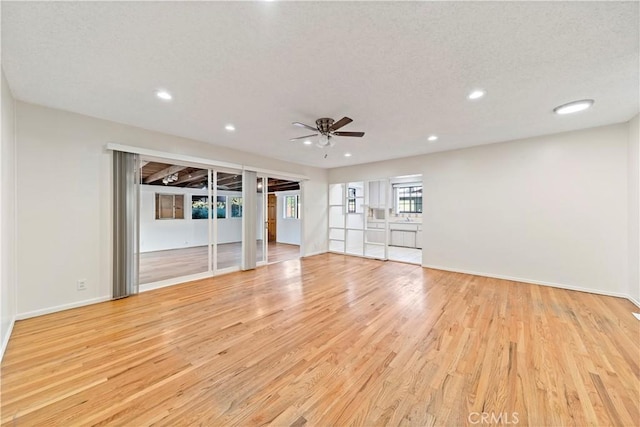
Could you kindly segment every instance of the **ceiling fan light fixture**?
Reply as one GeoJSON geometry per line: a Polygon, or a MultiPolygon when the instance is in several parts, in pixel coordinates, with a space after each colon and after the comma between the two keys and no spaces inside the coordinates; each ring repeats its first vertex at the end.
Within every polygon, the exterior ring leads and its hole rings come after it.
{"type": "Polygon", "coordinates": [[[328,147],[333,145],[330,136],[326,134],[321,134],[318,139],[317,145],[321,148],[328,147]]]}

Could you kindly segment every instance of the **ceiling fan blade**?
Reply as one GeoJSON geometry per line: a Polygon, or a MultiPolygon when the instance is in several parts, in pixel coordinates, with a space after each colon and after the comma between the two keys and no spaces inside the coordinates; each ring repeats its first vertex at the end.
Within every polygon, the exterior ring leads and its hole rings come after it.
{"type": "Polygon", "coordinates": [[[364,136],[365,133],[363,132],[334,132],[333,135],[339,136],[356,137],[360,137],[364,136]]]}
{"type": "Polygon", "coordinates": [[[301,137],[291,138],[290,141],[293,141],[305,139],[317,136],[318,135],[316,132],[316,134],[304,136],[301,137]]]}
{"type": "Polygon", "coordinates": [[[293,122],[292,124],[296,126],[303,127],[313,131],[316,132],[318,131],[318,129],[314,127],[298,122],[293,122]]]}
{"type": "Polygon", "coordinates": [[[329,129],[330,131],[334,131],[352,122],[353,121],[351,118],[347,117],[343,117],[343,118],[333,124],[329,129]]]}

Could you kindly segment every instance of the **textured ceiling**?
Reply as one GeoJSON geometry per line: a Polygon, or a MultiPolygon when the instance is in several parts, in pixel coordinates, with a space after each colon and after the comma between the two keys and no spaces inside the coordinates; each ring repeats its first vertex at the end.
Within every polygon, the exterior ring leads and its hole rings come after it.
{"type": "Polygon", "coordinates": [[[2,64],[15,97],[27,101],[304,164],[331,167],[395,158],[627,121],[639,110],[639,2],[138,2],[2,2],[2,64]],[[320,148],[287,141],[308,131],[291,126],[293,120],[311,124],[320,117],[340,118],[346,115],[355,120],[341,131],[366,131],[364,138],[337,138],[326,159],[320,148]],[[557,105],[583,98],[595,98],[594,108],[571,116],[555,116],[551,110],[557,105]],[[487,97],[471,103],[465,95],[476,86],[487,90],[487,97]],[[174,94],[173,102],[161,102],[153,96],[156,88],[166,88],[174,94]],[[232,122],[238,130],[230,134],[223,127],[232,122]],[[440,140],[429,144],[426,137],[436,133],[440,140]]]}

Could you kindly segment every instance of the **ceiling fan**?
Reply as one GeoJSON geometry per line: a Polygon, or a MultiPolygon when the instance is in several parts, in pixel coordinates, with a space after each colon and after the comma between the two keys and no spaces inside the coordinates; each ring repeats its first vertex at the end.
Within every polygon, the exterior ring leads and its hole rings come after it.
{"type": "Polygon", "coordinates": [[[305,128],[317,132],[313,134],[295,138],[291,138],[290,141],[303,140],[311,138],[320,135],[316,142],[317,146],[322,148],[326,147],[330,147],[334,145],[334,142],[330,139],[335,136],[354,137],[362,137],[366,133],[362,132],[337,131],[339,129],[353,121],[350,117],[344,117],[336,122],[331,118],[320,118],[316,120],[316,127],[311,126],[298,122],[293,122],[293,125],[305,128]]]}

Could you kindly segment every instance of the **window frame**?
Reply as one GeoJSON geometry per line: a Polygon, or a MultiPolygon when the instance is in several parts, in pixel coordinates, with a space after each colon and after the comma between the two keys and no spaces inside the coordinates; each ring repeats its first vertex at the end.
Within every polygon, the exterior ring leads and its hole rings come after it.
{"type": "Polygon", "coordinates": [[[285,195],[283,203],[283,219],[300,219],[300,195],[285,195]],[[288,210],[290,206],[289,200],[293,198],[293,205],[291,206],[293,209],[293,213],[292,211],[290,216],[288,210]]]}
{"type": "Polygon", "coordinates": [[[155,209],[155,220],[185,220],[184,211],[184,194],[162,193],[156,192],[154,197],[155,209]],[[164,209],[161,209],[162,203],[161,203],[163,198],[168,198],[171,197],[171,216],[163,216],[164,209]],[[181,215],[176,215],[178,213],[181,215]]]}
{"type": "Polygon", "coordinates": [[[395,214],[421,214],[423,207],[423,187],[420,183],[415,185],[409,185],[395,186],[394,188],[395,214]],[[411,194],[419,192],[421,194],[418,196],[411,194]],[[407,207],[406,202],[408,205],[408,210],[407,207]]]}
{"type": "Polygon", "coordinates": [[[357,192],[355,187],[348,187],[347,190],[347,213],[356,213],[356,201],[357,195],[356,197],[357,192]]]}

